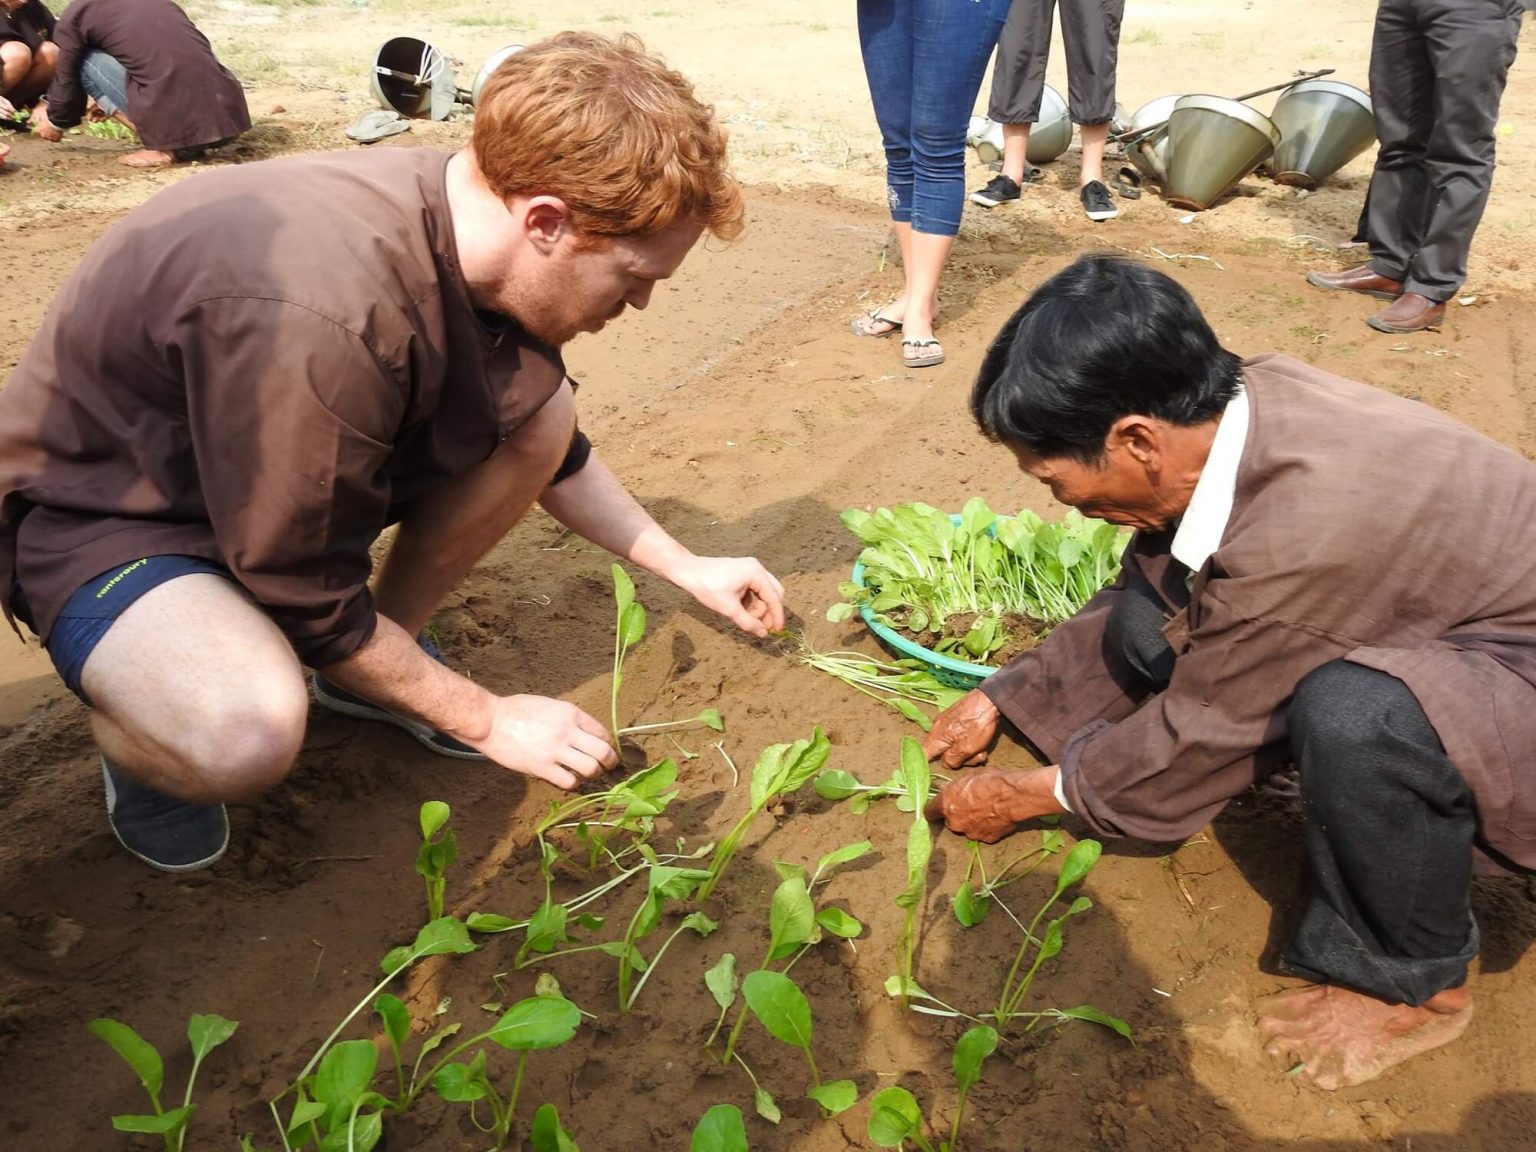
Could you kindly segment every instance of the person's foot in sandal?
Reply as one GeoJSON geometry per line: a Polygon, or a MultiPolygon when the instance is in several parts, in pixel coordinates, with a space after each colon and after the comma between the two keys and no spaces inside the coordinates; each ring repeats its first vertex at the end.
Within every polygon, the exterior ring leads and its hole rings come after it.
{"type": "Polygon", "coordinates": [[[944,362],[945,356],[942,346],[937,339],[929,338],[904,338],[901,342],[903,362],[907,368],[922,368],[936,366],[944,362]]]}
{"type": "MultiPolygon", "coordinates": [[[[850,326],[853,333],[858,336],[880,338],[887,337],[901,331],[905,322],[908,307],[906,295],[902,294],[888,304],[861,314],[853,319],[850,326]]],[[[934,318],[938,313],[936,299],[932,310],[934,318]]]]}

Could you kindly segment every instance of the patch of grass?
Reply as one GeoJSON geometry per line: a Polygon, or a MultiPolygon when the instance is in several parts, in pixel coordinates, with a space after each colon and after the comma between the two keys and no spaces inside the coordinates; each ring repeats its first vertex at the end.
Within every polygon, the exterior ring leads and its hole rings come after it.
{"type": "Polygon", "coordinates": [[[1143,28],[1137,30],[1129,36],[1124,38],[1128,43],[1141,44],[1156,46],[1162,43],[1161,35],[1156,29],[1148,28],[1143,28]]]}
{"type": "Polygon", "coordinates": [[[512,22],[497,16],[473,14],[449,18],[447,22],[455,26],[466,27],[511,28],[515,26],[512,22]]]}

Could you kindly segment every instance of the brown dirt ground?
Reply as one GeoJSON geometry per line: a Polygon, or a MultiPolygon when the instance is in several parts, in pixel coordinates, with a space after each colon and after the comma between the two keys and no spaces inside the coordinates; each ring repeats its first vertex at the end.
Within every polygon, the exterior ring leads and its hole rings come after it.
{"type": "MultiPolygon", "coordinates": [[[[259,123],[241,157],[342,145],[338,129],[368,105],[359,84],[372,44],[397,31],[424,34],[469,60],[576,20],[597,30],[635,29],[694,77],[733,125],[753,226],[736,246],[699,252],[645,314],[568,350],[583,389],[583,425],[660,520],[700,550],[757,554],[784,578],[801,625],[819,647],[874,646],[821,620],[856,549],[836,519],[840,508],[917,499],[953,508],[980,492],[995,506],[1060,510],[969,427],[962,399],[985,342],[1028,289],[1082,250],[1108,245],[1155,259],[1189,286],[1233,349],[1288,352],[1441,407],[1529,454],[1536,389],[1526,309],[1536,272],[1531,32],[1507,94],[1499,180],[1474,255],[1469,297],[1441,334],[1393,341],[1364,328],[1362,302],[1310,292],[1300,278],[1351,226],[1369,167],[1364,158],[1309,198],[1257,182],[1190,224],[1150,195],[1098,230],[1076,215],[1071,156],[1015,210],[969,216],[945,288],[944,367],[904,373],[894,345],[849,336],[847,318],[896,290],[880,206],[880,169],[847,6],[731,0],[692,12],[607,0],[575,16],[522,5],[437,4],[426,18],[399,0],[339,6],[280,3],[193,5],[219,49],[250,83],[259,123]]],[[[236,808],[231,852],[212,872],[173,880],[127,862],[106,832],[85,716],[35,649],[0,645],[0,1143],[9,1152],[152,1147],[110,1132],[107,1116],[142,1107],[130,1075],[82,1026],[98,1014],[124,1018],[170,1053],[173,1085],[186,1071],[181,1025],[190,1012],[215,1011],[242,1022],[238,1036],[209,1060],[190,1147],[232,1149],[243,1131],[274,1144],[264,1106],[371,981],[378,958],[420,923],[420,886],[412,871],[416,806],[429,797],[451,801],[462,852],[448,889],[451,908],[525,915],[538,901],[528,830],[552,794],[489,768],[441,762],[395,731],[317,714],[297,772],[262,803],[236,808]]],[[[1037,1005],[1092,1003],[1131,1022],[1135,1046],[1082,1023],[1005,1048],[972,1096],[961,1143],[974,1150],[1509,1150],[1536,1147],[1534,902],[1523,882],[1481,883],[1476,896],[1486,944],[1475,982],[1480,1014],[1465,1039],[1366,1086],[1330,1095],[1299,1087],[1257,1051],[1252,1003],[1288,983],[1272,972],[1301,893],[1296,826],[1284,809],[1255,795],[1181,847],[1112,845],[1086,887],[1096,903],[1038,983],[1037,1005]]],[[[900,1015],[880,988],[893,967],[907,818],[885,804],[860,818],[810,797],[762,820],[712,906],[724,926],[709,940],[681,939],[633,1015],[616,1016],[610,962],[553,961],[568,994],[598,1015],[569,1046],[533,1060],[524,1100],[555,1102],[587,1152],[685,1148],[693,1121],[717,1101],[743,1107],[753,1148],[822,1151],[864,1145],[865,1106],[826,1122],[802,1099],[804,1064],[757,1029],[742,1049],[786,1111],[779,1128],[753,1117],[747,1080],[710,1064],[698,1046],[714,1015],[699,977],[722,951],[759,956],[775,859],[799,861],[867,836],[877,852],[834,878],[827,893],[869,925],[856,946],[821,946],[795,970],[815,1005],[819,1066],[869,1092],[900,1081],[946,1129],[953,1104],[948,1023],[900,1015]]],[[[724,748],[745,767],[765,744],[828,729],[837,765],[873,782],[890,775],[903,723],[886,710],[730,633],[655,579],[640,579],[652,626],[626,672],[625,714],[654,721],[717,705],[727,720],[724,748]]],[[[603,715],[611,629],[605,557],[536,514],[489,556],[435,623],[453,660],[492,688],[563,695],[603,715]]],[[[1132,107],[1176,85],[1228,93],[1318,65],[1363,81],[1371,3],[1150,1],[1130,6],[1122,53],[1122,97],[1132,107]]],[[[0,183],[7,309],[0,326],[0,370],[11,365],[62,278],[101,230],[175,174],[129,175],[111,161],[126,145],[89,140],[58,150],[22,138],[0,183]]],[[[946,908],[965,866],[965,845],[945,836],[935,851],[917,973],[936,995],[979,1009],[994,995],[1018,933],[1002,915],[963,933],[946,908]]],[[[509,972],[516,942],[492,937],[475,956],[424,963],[404,985],[416,1020],[481,1018],[480,1003],[529,995],[536,969],[509,972]]],[[[722,833],[745,806],[719,754],[689,733],[682,797],[657,836],[698,845],[722,833]]],[[[459,1149],[485,1142],[432,1104],[389,1134],[388,1148],[459,1149]]],[[[421,126],[392,145],[455,143],[466,134],[461,122],[421,126]]],[[[1021,911],[1046,879],[1010,888],[1021,911]]],[[[645,744],[653,758],[676,751],[659,736],[645,744]]]]}

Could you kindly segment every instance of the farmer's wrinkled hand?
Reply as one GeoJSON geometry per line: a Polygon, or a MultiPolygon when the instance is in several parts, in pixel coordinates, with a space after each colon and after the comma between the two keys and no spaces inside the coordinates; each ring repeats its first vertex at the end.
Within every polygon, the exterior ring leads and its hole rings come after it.
{"type": "Polygon", "coordinates": [[[784,592],[782,584],[755,558],[701,557],[694,556],[670,575],[675,583],[706,607],[729,619],[743,630],[756,637],[763,638],[784,628],[784,592]]]}
{"type": "Polygon", "coordinates": [[[986,762],[988,751],[996,736],[1000,720],[1000,711],[980,689],[973,689],[937,717],[923,744],[924,752],[929,761],[939,757],[946,768],[955,769],[982,765],[986,762]]]}
{"type": "Polygon", "coordinates": [[[994,770],[967,774],[946,785],[925,807],[925,815],[932,820],[943,820],[949,830],[972,840],[995,843],[1016,832],[1022,823],[1042,816],[1064,811],[1054,794],[1057,768],[1048,767],[1021,771],[994,770]]]}

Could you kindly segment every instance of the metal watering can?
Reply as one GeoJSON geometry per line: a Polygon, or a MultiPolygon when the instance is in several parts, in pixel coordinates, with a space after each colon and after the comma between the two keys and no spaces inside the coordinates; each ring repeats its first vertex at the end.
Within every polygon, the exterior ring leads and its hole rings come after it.
{"type": "Polygon", "coordinates": [[[1295,84],[1280,97],[1270,117],[1283,137],[1270,163],[1276,183],[1312,190],[1376,142],[1373,109],[1369,95],[1360,89],[1340,82],[1315,79],[1295,84]]]}
{"type": "Polygon", "coordinates": [[[457,104],[475,104],[486,82],[497,67],[512,55],[523,50],[523,45],[508,45],[493,53],[479,72],[470,91],[458,88],[450,59],[434,46],[420,39],[402,36],[389,39],[378,50],[370,76],[370,91],[381,106],[408,118],[445,120],[457,104]]]}
{"type": "Polygon", "coordinates": [[[1202,212],[1270,157],[1282,139],[1280,131],[1269,118],[1238,101],[1210,95],[1187,95],[1178,100],[1168,123],[1168,179],[1163,183],[1167,201],[1175,206],[1202,212]]]}
{"type": "MultiPolygon", "coordinates": [[[[1029,164],[1052,163],[1068,149],[1072,138],[1073,128],[1065,101],[1057,90],[1047,84],[1043,90],[1039,119],[1031,126],[1026,155],[1029,164]]],[[[1003,125],[981,117],[971,117],[966,140],[974,147],[983,163],[994,163],[1001,160],[1003,152],[1003,125]]]]}

